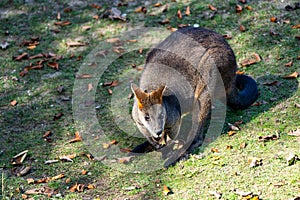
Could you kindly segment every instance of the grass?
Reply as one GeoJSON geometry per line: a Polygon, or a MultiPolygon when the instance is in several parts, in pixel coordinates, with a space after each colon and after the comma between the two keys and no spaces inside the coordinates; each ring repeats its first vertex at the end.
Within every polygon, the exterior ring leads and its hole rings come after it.
{"type": "MultiPolygon", "coordinates": [[[[293,137],[286,134],[291,130],[299,128],[300,111],[295,105],[300,103],[299,79],[283,79],[282,77],[299,70],[299,38],[299,30],[291,27],[300,23],[299,18],[300,10],[287,11],[283,8],[287,5],[294,6],[295,2],[259,1],[250,1],[247,5],[251,6],[253,10],[244,9],[240,15],[235,13],[236,1],[176,1],[160,1],[164,5],[170,5],[166,12],[160,12],[161,7],[153,7],[154,1],[147,5],[147,14],[133,12],[137,7],[145,5],[143,1],[128,2],[128,6],[117,7],[123,12],[127,13],[128,22],[105,19],[93,19],[93,15],[100,15],[107,8],[111,7],[111,1],[101,1],[102,8],[96,9],[90,6],[94,1],[76,1],[72,3],[62,0],[55,3],[41,0],[29,4],[14,0],[0,2],[0,42],[8,41],[9,45],[7,49],[0,49],[0,137],[1,199],[21,199],[24,191],[45,186],[55,189],[63,197],[55,196],[51,198],[79,199],[215,199],[209,192],[216,191],[222,194],[221,199],[240,199],[235,190],[249,191],[263,199],[294,199],[300,192],[300,161],[288,167],[286,159],[291,152],[299,156],[299,137],[293,137]],[[182,161],[167,169],[159,169],[148,172],[131,172],[135,168],[134,164],[108,163],[113,157],[102,162],[89,160],[84,154],[92,153],[96,157],[102,156],[102,151],[97,151],[104,141],[85,132],[81,132],[74,115],[75,110],[70,99],[74,100],[75,77],[82,67],[90,64],[87,59],[93,52],[99,52],[102,47],[111,49],[112,44],[102,42],[107,38],[117,37],[127,31],[137,27],[177,27],[178,24],[195,24],[215,30],[220,33],[232,35],[232,39],[228,40],[236,55],[238,63],[251,56],[255,52],[263,58],[260,63],[239,69],[257,80],[260,93],[258,101],[263,103],[259,106],[253,106],[244,111],[228,111],[224,127],[223,134],[205,148],[199,148],[187,161],[182,161]],[[22,78],[19,74],[32,60],[14,61],[12,57],[27,51],[31,55],[50,52],[64,57],[56,61],[60,64],[58,72],[46,66],[40,70],[31,70],[22,78]],[[32,168],[27,175],[19,177],[12,173],[16,168],[10,163],[13,156],[26,149],[30,150],[23,164],[32,168]],[[40,179],[44,177],[52,177],[64,173],[64,178],[40,184],[28,184],[26,178],[40,179]],[[243,119],[240,131],[231,137],[226,134],[228,128],[227,124],[243,119]],[[33,36],[39,37],[40,44],[32,51],[21,45],[23,40],[29,40],[33,36]],[[47,165],[43,163],[47,160],[57,159],[62,155],[69,155],[74,153],[78,155],[70,162],[59,162],[47,165]],[[76,183],[85,184],[92,184],[97,188],[73,193],[68,189],[76,183]],[[90,146],[83,142],[67,143],[73,138],[76,131],[91,140],[90,146]],[[60,11],[62,20],[71,21],[72,25],[61,27],[53,25],[60,11]],[[267,136],[280,133],[280,139],[266,142],[258,142],[259,136],[267,136]],[[70,41],[88,42],[88,46],[70,48],[64,44],[70,41]],[[251,168],[248,161],[251,156],[262,160],[262,165],[251,168]],[[191,9],[191,15],[178,20],[177,13],[179,8],[183,14],[188,5],[191,9]],[[46,142],[42,136],[48,130],[52,131],[51,142],[46,142]],[[173,190],[171,195],[163,195],[163,184],[173,190]],[[264,82],[270,82],[278,80],[278,86],[265,86],[264,82]],[[159,22],[168,17],[170,24],[160,25],[159,22]],[[208,3],[219,9],[215,12],[208,9],[208,3]],[[59,113],[64,113],[61,118],[54,121],[53,117],[59,113]],[[239,30],[240,23],[246,27],[245,33],[239,30]],[[270,17],[277,17],[277,23],[270,22],[270,17]],[[19,103],[15,106],[9,105],[13,99],[19,103]],[[290,68],[284,65],[293,60],[293,64],[290,68]],[[64,8],[72,8],[73,12],[64,12],[64,8]],[[64,88],[63,92],[56,91],[59,86],[64,88]],[[84,30],[82,26],[90,26],[90,30],[84,30]],[[89,171],[86,175],[82,175],[82,170],[89,171]],[[216,148],[219,152],[212,152],[211,148],[216,148]],[[277,34],[270,35],[270,29],[277,34]],[[244,142],[246,147],[240,147],[244,142]],[[60,30],[56,34],[53,30],[60,30]]],[[[146,45],[141,54],[137,49],[116,59],[103,73],[101,77],[93,79],[81,79],[94,84],[95,100],[89,108],[89,102],[83,102],[87,110],[96,107],[97,126],[94,130],[100,125],[107,137],[105,143],[115,139],[118,143],[106,151],[117,148],[132,148],[144,140],[126,133],[136,131],[128,116],[130,112],[132,101],[126,98],[130,91],[128,86],[131,81],[137,82],[141,72],[131,67],[133,64],[142,65],[146,55],[148,40],[143,43],[122,44],[126,47],[132,45],[146,45]],[[118,79],[120,83],[117,87],[104,87],[100,84],[118,79]],[[113,93],[123,95],[125,103],[108,94],[107,88],[111,88],[113,93]],[[122,123],[129,127],[129,131],[124,129],[122,123]],[[111,106],[111,102],[118,106],[111,106]]],[[[36,199],[46,199],[46,195],[27,195],[36,199]]]]}

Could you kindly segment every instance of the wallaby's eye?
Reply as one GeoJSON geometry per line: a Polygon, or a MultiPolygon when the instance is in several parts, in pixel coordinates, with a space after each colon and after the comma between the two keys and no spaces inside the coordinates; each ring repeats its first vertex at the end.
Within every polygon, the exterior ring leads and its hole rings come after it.
{"type": "Polygon", "coordinates": [[[146,121],[150,121],[150,117],[149,114],[145,114],[145,116],[144,117],[146,121]]]}

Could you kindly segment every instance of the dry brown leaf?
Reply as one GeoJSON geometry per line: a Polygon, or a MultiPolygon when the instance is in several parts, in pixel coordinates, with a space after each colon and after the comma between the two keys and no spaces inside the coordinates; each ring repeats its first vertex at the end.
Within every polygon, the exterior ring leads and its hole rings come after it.
{"type": "Polygon", "coordinates": [[[19,103],[15,100],[12,100],[10,103],[11,106],[15,106],[19,103]]]}
{"type": "Polygon", "coordinates": [[[109,38],[105,40],[107,41],[105,42],[112,43],[119,43],[122,41],[118,38],[109,38]]]}
{"type": "Polygon", "coordinates": [[[30,189],[26,191],[25,190],[25,194],[30,195],[35,195],[39,194],[46,195],[50,198],[51,196],[56,194],[58,192],[53,189],[47,186],[43,186],[45,187],[30,189]]]}
{"type": "Polygon", "coordinates": [[[52,133],[50,132],[52,131],[46,131],[43,135],[42,137],[45,138],[49,137],[52,133]]]}
{"type": "Polygon", "coordinates": [[[164,25],[170,23],[170,20],[169,19],[165,19],[163,20],[158,22],[159,24],[164,25]]]}
{"type": "Polygon", "coordinates": [[[224,33],[223,38],[228,39],[232,39],[232,36],[227,34],[225,34],[224,33]]]}
{"type": "Polygon", "coordinates": [[[82,141],[82,139],[79,133],[80,132],[75,132],[75,138],[72,139],[68,141],[68,143],[72,143],[82,141]]]}
{"type": "Polygon", "coordinates": [[[71,178],[67,178],[65,181],[65,183],[70,183],[71,182],[71,178]]]}
{"type": "Polygon", "coordinates": [[[282,77],[285,79],[293,79],[298,77],[298,72],[295,71],[295,72],[289,75],[282,77]]]}
{"type": "Polygon", "coordinates": [[[79,79],[85,79],[92,78],[94,77],[90,74],[83,74],[79,75],[76,75],[76,78],[79,79]]]}
{"type": "Polygon", "coordinates": [[[261,60],[260,56],[256,53],[253,53],[253,58],[254,56],[253,60],[251,57],[251,59],[247,59],[243,60],[240,64],[243,66],[248,66],[256,63],[261,61],[261,60]]]}
{"type": "Polygon", "coordinates": [[[165,185],[163,185],[163,193],[164,195],[168,195],[171,194],[171,190],[165,185]]]}
{"type": "Polygon", "coordinates": [[[163,5],[161,3],[157,3],[152,6],[157,7],[159,7],[163,5]]]}
{"type": "Polygon", "coordinates": [[[213,11],[217,11],[217,8],[210,4],[209,3],[208,8],[213,11]]]}
{"type": "Polygon", "coordinates": [[[66,46],[71,47],[75,47],[86,46],[90,44],[83,42],[79,42],[73,41],[75,42],[70,41],[72,42],[68,42],[67,41],[66,46]]]}
{"type": "Polygon", "coordinates": [[[245,72],[238,70],[237,69],[236,74],[240,74],[239,75],[246,73],[245,72]]]}
{"type": "Polygon", "coordinates": [[[32,178],[28,178],[26,179],[28,184],[31,184],[35,182],[36,181],[32,178]]]}
{"type": "Polygon", "coordinates": [[[84,190],[84,186],[85,188],[84,184],[80,184],[76,183],[76,184],[70,187],[69,190],[71,192],[83,192],[84,190]]]}
{"type": "Polygon", "coordinates": [[[83,169],[81,172],[82,175],[86,175],[88,172],[88,171],[83,169]]]}
{"type": "Polygon", "coordinates": [[[177,13],[177,17],[180,19],[182,19],[182,15],[180,10],[178,10],[177,13]]]}
{"type": "Polygon", "coordinates": [[[254,157],[249,157],[248,159],[248,163],[251,168],[262,165],[262,159],[261,159],[254,157]]]}
{"type": "Polygon", "coordinates": [[[126,40],[126,42],[133,43],[135,43],[139,41],[135,39],[129,39],[131,40],[126,40]]]}
{"type": "Polygon", "coordinates": [[[244,8],[251,11],[252,10],[254,9],[250,6],[248,5],[244,8]]]}
{"type": "Polygon", "coordinates": [[[57,62],[48,62],[47,65],[51,68],[58,70],[59,70],[59,66],[57,62]]]}
{"type": "Polygon", "coordinates": [[[17,175],[18,176],[23,176],[27,175],[30,171],[31,170],[31,166],[20,166],[22,167],[18,170],[17,175]]]}
{"type": "Polygon", "coordinates": [[[146,13],[147,11],[146,7],[142,6],[138,7],[135,9],[136,14],[137,13],[141,12],[146,13]]]}
{"type": "Polygon", "coordinates": [[[25,52],[20,55],[14,57],[12,58],[16,61],[20,61],[26,59],[28,59],[28,53],[25,52]]]}
{"type": "Polygon", "coordinates": [[[130,148],[120,148],[120,151],[124,153],[129,153],[133,150],[130,148]]]}
{"type": "Polygon", "coordinates": [[[69,13],[73,11],[72,8],[65,8],[64,11],[65,13],[69,13]]]}
{"type": "Polygon", "coordinates": [[[87,189],[95,189],[97,187],[92,184],[88,184],[87,187],[87,189]]]}
{"type": "Polygon", "coordinates": [[[91,28],[91,26],[84,26],[81,28],[85,31],[92,29],[91,28]]]}
{"type": "Polygon", "coordinates": [[[278,187],[284,186],[286,184],[285,181],[279,181],[281,182],[277,182],[273,184],[273,186],[278,187]]]}
{"type": "Polygon", "coordinates": [[[211,152],[214,153],[218,153],[220,151],[216,148],[211,148],[211,152]]]}
{"type": "Polygon", "coordinates": [[[300,137],[300,128],[295,129],[297,130],[290,130],[288,133],[288,135],[293,136],[300,137]]]}
{"type": "Polygon", "coordinates": [[[297,29],[300,28],[300,24],[292,26],[293,29],[297,29]]]}
{"type": "Polygon", "coordinates": [[[277,18],[275,17],[271,17],[270,20],[271,22],[276,23],[277,22],[277,18]]]}
{"type": "Polygon", "coordinates": [[[275,81],[268,82],[264,82],[263,85],[270,86],[278,86],[279,83],[278,80],[273,80],[275,81]]]}
{"type": "Polygon", "coordinates": [[[67,26],[71,24],[73,24],[69,21],[58,21],[53,23],[55,24],[53,25],[62,26],[67,26]]]}
{"type": "Polygon", "coordinates": [[[53,181],[51,180],[56,180],[64,178],[66,176],[63,174],[59,174],[53,177],[48,178],[48,180],[53,181]]]}
{"type": "Polygon", "coordinates": [[[244,142],[240,144],[240,148],[242,149],[246,148],[247,144],[244,142]]]}
{"type": "Polygon", "coordinates": [[[113,49],[112,50],[116,53],[121,55],[122,54],[125,52],[124,48],[121,46],[116,46],[118,47],[113,47],[113,49]]]}
{"type": "Polygon", "coordinates": [[[187,6],[185,13],[188,17],[191,13],[190,10],[190,6],[187,6]]]}
{"type": "Polygon", "coordinates": [[[61,113],[57,113],[53,118],[53,121],[55,121],[59,119],[63,116],[63,113],[59,112],[61,113]]]}
{"type": "Polygon", "coordinates": [[[188,24],[178,24],[177,27],[179,28],[183,28],[188,26],[188,24]]]}
{"type": "Polygon", "coordinates": [[[30,45],[26,48],[29,50],[32,50],[36,48],[36,45],[30,45]]]}
{"type": "Polygon", "coordinates": [[[102,6],[95,3],[92,3],[91,6],[93,8],[99,9],[103,7],[102,6]]]}
{"type": "Polygon", "coordinates": [[[90,82],[88,85],[88,92],[91,92],[89,91],[93,90],[93,86],[90,82]]]}
{"type": "Polygon", "coordinates": [[[245,32],[246,31],[246,27],[245,29],[244,25],[241,24],[239,27],[239,29],[241,32],[245,32]]]}
{"type": "Polygon", "coordinates": [[[11,161],[11,164],[16,165],[21,165],[25,159],[27,155],[28,151],[29,150],[24,150],[26,151],[23,151],[14,156],[11,161]]]}
{"type": "Polygon", "coordinates": [[[130,156],[128,156],[126,157],[118,158],[118,162],[124,164],[125,164],[129,163],[132,159],[134,157],[130,156]]]}
{"type": "Polygon", "coordinates": [[[286,67],[291,67],[293,65],[293,61],[291,61],[285,64],[286,67]]]}
{"type": "Polygon", "coordinates": [[[236,13],[240,14],[241,12],[242,14],[243,7],[242,6],[237,4],[236,7],[236,13]]]}
{"type": "Polygon", "coordinates": [[[232,136],[236,134],[236,132],[231,130],[232,131],[228,131],[227,135],[228,133],[228,136],[232,136]]]}
{"type": "Polygon", "coordinates": [[[273,135],[265,136],[259,136],[258,141],[261,142],[266,142],[272,140],[278,140],[279,139],[279,135],[277,134],[275,135],[274,133],[273,135]]]}
{"type": "Polygon", "coordinates": [[[95,15],[91,18],[98,20],[99,19],[99,15],[95,15]]]}

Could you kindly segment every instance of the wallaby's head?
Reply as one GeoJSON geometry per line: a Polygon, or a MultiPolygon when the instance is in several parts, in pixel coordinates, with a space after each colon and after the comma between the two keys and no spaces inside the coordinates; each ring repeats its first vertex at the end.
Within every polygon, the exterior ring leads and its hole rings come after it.
{"type": "Polygon", "coordinates": [[[131,88],[135,97],[135,105],[133,105],[138,107],[137,116],[135,116],[137,125],[143,128],[147,129],[147,133],[143,132],[144,135],[148,138],[151,138],[157,141],[162,137],[164,129],[166,118],[166,109],[163,105],[163,94],[165,90],[166,86],[161,86],[155,90],[149,93],[146,91],[144,91],[136,85],[132,83],[131,88]],[[151,134],[149,135],[145,135],[146,134],[151,134]]]}

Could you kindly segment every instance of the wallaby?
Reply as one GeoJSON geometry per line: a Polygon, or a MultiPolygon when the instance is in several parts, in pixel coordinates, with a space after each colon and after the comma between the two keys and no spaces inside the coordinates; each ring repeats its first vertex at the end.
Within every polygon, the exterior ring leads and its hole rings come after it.
{"type": "MultiPolygon", "coordinates": [[[[216,96],[221,95],[218,88],[223,88],[225,98],[227,99],[227,105],[234,109],[245,109],[255,102],[258,96],[257,86],[255,81],[249,76],[236,74],[237,65],[234,53],[229,45],[222,36],[215,32],[202,28],[189,27],[180,29],[174,32],[149,52],[147,56],[146,61],[142,75],[140,79],[140,87],[132,82],[131,86],[135,99],[132,110],[132,116],[140,132],[146,137],[147,141],[133,149],[132,153],[143,153],[163,149],[169,145],[174,138],[184,138],[183,143],[188,145],[183,148],[185,152],[189,152],[195,147],[201,145],[203,138],[203,132],[205,121],[212,107],[212,94],[216,96]],[[192,136],[188,135],[182,137],[177,134],[184,134],[184,130],[179,131],[181,127],[182,116],[186,113],[193,113],[193,121],[192,136]],[[218,82],[218,73],[221,81],[222,83],[218,82]],[[195,115],[195,109],[198,109],[195,115]]],[[[173,146],[162,152],[171,151],[175,148],[173,146]]],[[[166,152],[165,157],[169,157],[169,152],[166,152]]]]}

